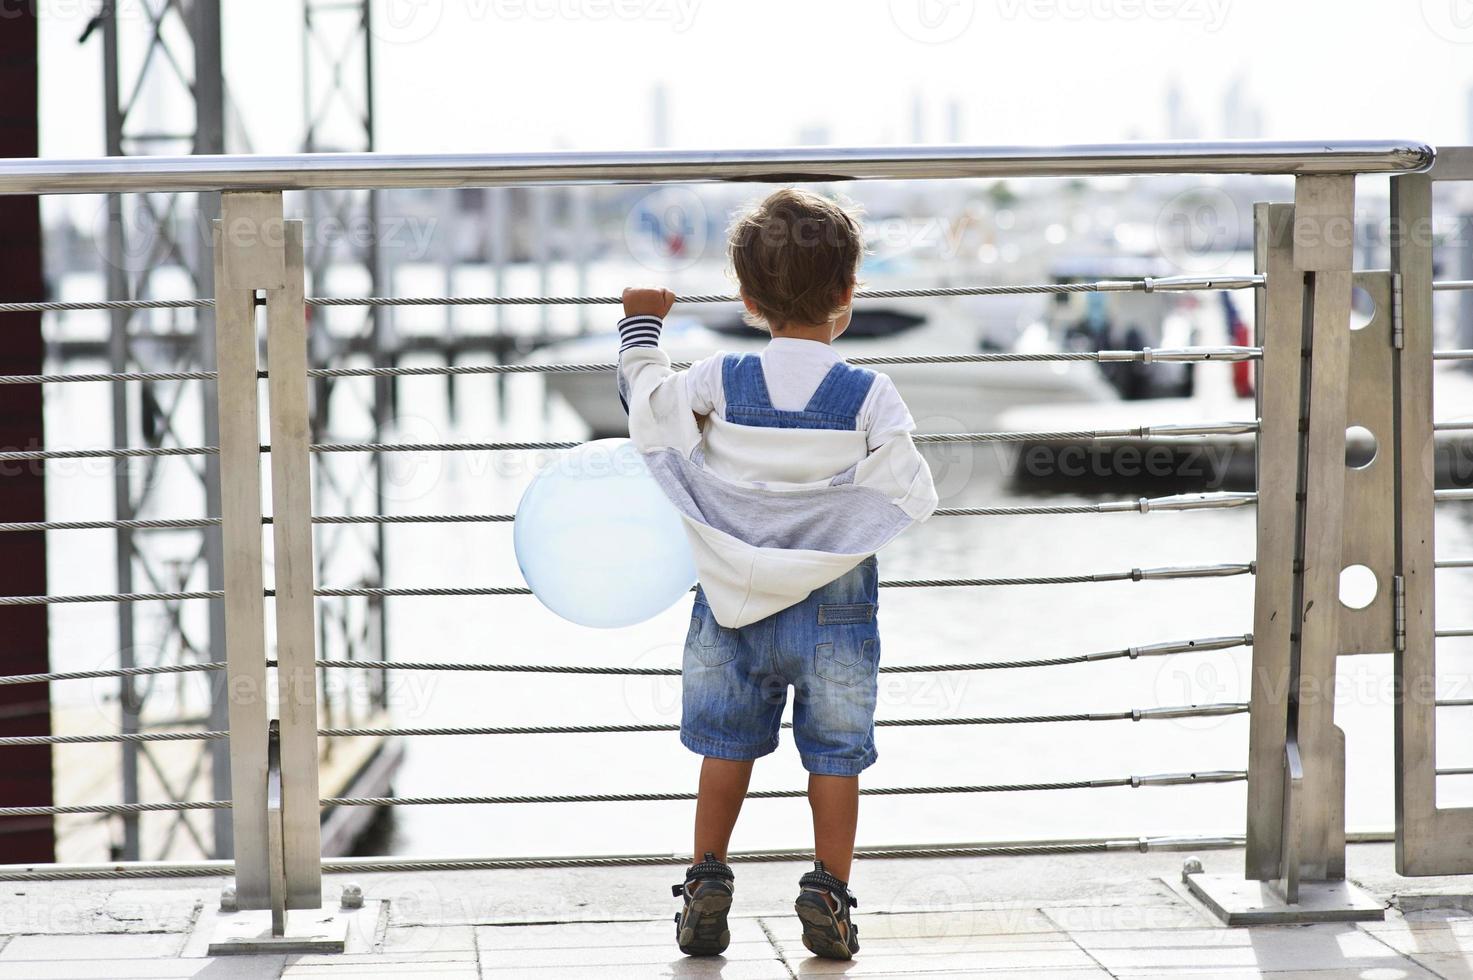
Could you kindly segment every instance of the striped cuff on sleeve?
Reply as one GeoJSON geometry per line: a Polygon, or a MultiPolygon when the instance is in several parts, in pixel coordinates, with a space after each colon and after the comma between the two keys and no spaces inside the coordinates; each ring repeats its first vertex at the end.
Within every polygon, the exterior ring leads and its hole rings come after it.
{"type": "Polygon", "coordinates": [[[619,321],[618,328],[621,337],[620,354],[634,347],[657,347],[662,327],[662,318],[651,315],[633,315],[619,321]]]}

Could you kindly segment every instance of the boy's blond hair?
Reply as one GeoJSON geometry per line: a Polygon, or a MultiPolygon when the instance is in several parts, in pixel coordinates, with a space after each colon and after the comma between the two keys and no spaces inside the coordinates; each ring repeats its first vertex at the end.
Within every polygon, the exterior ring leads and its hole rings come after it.
{"type": "Polygon", "coordinates": [[[733,270],[743,292],[757,309],[745,315],[751,325],[772,331],[788,326],[807,326],[827,323],[843,312],[845,291],[854,286],[864,247],[857,207],[799,189],[785,189],[775,192],[737,219],[729,232],[728,248],[733,270]]]}

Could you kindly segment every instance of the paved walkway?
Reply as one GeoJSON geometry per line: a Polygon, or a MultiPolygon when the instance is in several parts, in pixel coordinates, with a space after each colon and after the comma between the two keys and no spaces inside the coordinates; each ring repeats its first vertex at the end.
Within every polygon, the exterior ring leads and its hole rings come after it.
{"type": "MultiPolygon", "coordinates": [[[[816,960],[804,951],[790,903],[802,865],[740,865],[732,945],[725,957],[692,961],[674,948],[670,886],[680,873],[673,868],[383,874],[358,876],[371,912],[352,933],[348,954],[332,955],[205,957],[223,879],[0,883],[0,978],[197,978],[203,980],[333,977],[398,977],[467,980],[683,977],[778,980],[803,976],[1024,978],[1054,980],[1159,977],[1402,980],[1406,978],[1473,979],[1473,879],[1401,879],[1391,871],[1391,847],[1377,844],[1351,846],[1350,877],[1392,905],[1383,924],[1222,928],[1184,892],[1179,880],[1183,854],[1121,853],[1060,857],[869,861],[855,874],[863,952],[852,964],[816,960]]],[[[1229,873],[1242,867],[1240,850],[1200,854],[1207,871],[1229,873]]],[[[346,878],[332,878],[325,890],[335,899],[346,878]]]]}

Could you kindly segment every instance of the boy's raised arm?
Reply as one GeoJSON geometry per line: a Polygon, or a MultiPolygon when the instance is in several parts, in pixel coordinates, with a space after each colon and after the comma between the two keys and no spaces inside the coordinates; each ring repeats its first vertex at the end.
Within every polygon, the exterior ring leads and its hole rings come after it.
{"type": "Polygon", "coordinates": [[[660,288],[629,287],[622,292],[624,315],[618,326],[621,338],[620,353],[632,347],[645,346],[657,346],[663,320],[673,306],[676,296],[671,290],[660,288]]]}

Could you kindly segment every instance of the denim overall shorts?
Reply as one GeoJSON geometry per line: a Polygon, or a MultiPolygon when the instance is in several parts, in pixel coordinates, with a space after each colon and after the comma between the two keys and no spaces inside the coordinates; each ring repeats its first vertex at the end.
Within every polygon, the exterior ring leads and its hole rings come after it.
{"type": "MultiPolygon", "coordinates": [[[[794,691],[793,734],[805,770],[818,775],[854,776],[877,760],[873,734],[880,646],[877,622],[877,561],[872,555],[839,578],[811,593],[806,599],[757,622],[732,630],[715,621],[702,589],[698,586],[683,658],[681,743],[702,756],[741,761],[752,760],[776,750],[789,686],[794,691]]],[[[874,372],[835,363],[803,410],[789,411],[773,408],[757,355],[728,355],[722,364],[726,420],[735,424],[791,428],[856,429],[858,413],[874,379],[874,372]]]]}

